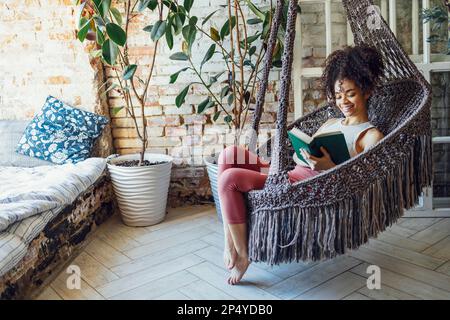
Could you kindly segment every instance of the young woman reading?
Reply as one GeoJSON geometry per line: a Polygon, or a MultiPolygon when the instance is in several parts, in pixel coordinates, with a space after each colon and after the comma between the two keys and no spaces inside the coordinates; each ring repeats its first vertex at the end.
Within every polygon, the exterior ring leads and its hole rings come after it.
{"type": "MultiPolygon", "coordinates": [[[[344,135],[351,158],[374,145],[383,138],[383,134],[369,122],[367,107],[367,102],[383,71],[383,66],[381,57],[377,50],[369,47],[356,46],[335,51],[327,58],[321,81],[329,101],[333,101],[343,114],[344,118],[336,118],[330,119],[323,124],[315,134],[327,131],[341,131],[344,135]]],[[[247,242],[247,216],[243,193],[256,189],[262,189],[265,182],[270,164],[263,161],[255,154],[241,147],[231,146],[224,149],[219,156],[218,189],[223,218],[225,240],[224,263],[231,272],[227,282],[232,285],[236,284],[241,280],[249,265],[247,242]]],[[[294,152],[294,160],[297,164],[295,168],[287,173],[291,183],[311,177],[324,170],[328,170],[336,166],[327,151],[322,147],[323,157],[314,157],[303,150],[302,154],[308,163],[308,167],[298,160],[294,152]]]]}

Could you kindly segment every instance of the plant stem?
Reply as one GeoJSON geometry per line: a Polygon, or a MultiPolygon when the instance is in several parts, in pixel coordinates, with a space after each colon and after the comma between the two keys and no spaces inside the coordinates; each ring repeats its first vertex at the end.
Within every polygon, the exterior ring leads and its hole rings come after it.
{"type": "Polygon", "coordinates": [[[197,75],[204,87],[207,88],[208,91],[217,103],[223,110],[227,115],[230,115],[223,106],[221,102],[219,101],[215,95],[210,89],[209,87],[205,82],[198,71],[195,67],[192,61],[189,56],[189,61],[191,65],[192,68],[197,75]]]}
{"type": "MultiPolygon", "coordinates": [[[[231,56],[230,56],[232,63],[232,77],[230,85],[231,87],[232,85],[232,89],[234,101],[233,114],[236,120],[237,118],[237,102],[236,87],[235,74],[234,51],[233,32],[232,23],[231,4],[231,0],[227,0],[228,8],[228,20],[230,31],[230,40],[231,56]]],[[[238,128],[238,122],[234,122],[235,128],[236,131],[238,128]]],[[[237,138],[235,138],[235,142],[234,140],[235,146],[237,143],[237,138]]]]}

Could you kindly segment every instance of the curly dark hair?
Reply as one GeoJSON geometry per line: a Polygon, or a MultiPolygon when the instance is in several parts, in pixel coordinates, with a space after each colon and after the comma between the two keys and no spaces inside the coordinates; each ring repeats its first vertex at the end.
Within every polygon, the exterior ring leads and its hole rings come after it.
{"type": "Polygon", "coordinates": [[[383,72],[384,67],[381,55],[376,49],[368,46],[356,46],[352,47],[348,46],[340,50],[336,50],[327,57],[323,73],[320,80],[322,88],[325,92],[327,97],[335,102],[335,95],[334,88],[336,81],[346,79],[353,80],[360,89],[365,93],[371,91],[378,83],[383,72]]]}

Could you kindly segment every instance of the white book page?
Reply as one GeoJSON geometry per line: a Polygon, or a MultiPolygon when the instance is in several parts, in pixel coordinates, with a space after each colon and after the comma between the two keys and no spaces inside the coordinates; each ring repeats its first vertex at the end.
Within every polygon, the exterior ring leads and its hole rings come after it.
{"type": "Polygon", "coordinates": [[[289,131],[291,132],[291,133],[306,143],[309,144],[312,142],[313,138],[308,135],[297,128],[295,127],[289,131]]]}

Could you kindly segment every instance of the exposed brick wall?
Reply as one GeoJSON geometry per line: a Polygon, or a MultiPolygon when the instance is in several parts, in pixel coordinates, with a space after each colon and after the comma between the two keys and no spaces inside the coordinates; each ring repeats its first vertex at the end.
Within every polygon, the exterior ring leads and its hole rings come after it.
{"type": "MultiPolygon", "coordinates": [[[[103,75],[101,68],[91,67],[88,56],[85,52],[84,46],[75,37],[75,12],[72,0],[5,0],[0,3],[0,119],[31,119],[36,112],[40,110],[44,103],[47,95],[52,95],[76,107],[101,114],[107,114],[108,110],[100,100],[97,91],[98,83],[102,81],[103,75]]],[[[105,156],[111,153],[111,140],[108,127],[97,147],[97,154],[105,156]]]]}

